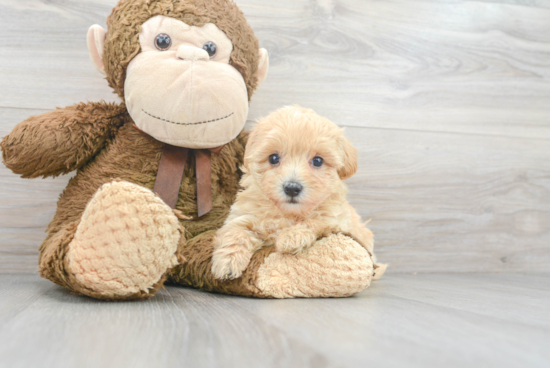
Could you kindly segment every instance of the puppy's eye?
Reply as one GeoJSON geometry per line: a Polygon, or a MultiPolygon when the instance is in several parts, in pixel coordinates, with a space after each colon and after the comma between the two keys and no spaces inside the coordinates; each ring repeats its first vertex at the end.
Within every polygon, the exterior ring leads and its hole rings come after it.
{"type": "Polygon", "coordinates": [[[155,40],[155,45],[157,49],[161,51],[165,51],[167,50],[171,47],[172,43],[171,37],[166,34],[162,33],[158,35],[157,36],[155,40]]]}
{"type": "Polygon", "coordinates": [[[217,51],[217,47],[216,44],[210,41],[206,43],[205,43],[202,48],[209,54],[210,58],[214,57],[217,51]]]}
{"type": "Polygon", "coordinates": [[[322,166],[324,162],[323,158],[317,156],[312,159],[312,165],[315,167],[320,167],[322,166]]]}
{"type": "Polygon", "coordinates": [[[280,156],[277,154],[273,154],[269,156],[269,162],[271,165],[275,165],[279,164],[280,160],[280,156]]]}

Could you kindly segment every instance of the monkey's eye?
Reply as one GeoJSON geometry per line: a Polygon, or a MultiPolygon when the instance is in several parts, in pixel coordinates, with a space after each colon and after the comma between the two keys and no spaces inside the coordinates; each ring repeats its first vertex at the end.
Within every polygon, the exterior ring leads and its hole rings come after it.
{"type": "Polygon", "coordinates": [[[324,162],[323,158],[317,156],[312,159],[312,165],[315,167],[320,167],[322,166],[324,162]]]}
{"type": "Polygon", "coordinates": [[[204,44],[202,48],[209,54],[210,58],[214,57],[217,51],[217,47],[216,44],[210,41],[208,41],[208,42],[204,44]]]}
{"type": "Polygon", "coordinates": [[[172,43],[171,37],[166,34],[162,33],[158,35],[157,36],[155,40],[155,45],[157,49],[161,51],[165,51],[167,50],[171,47],[172,43]]]}
{"type": "Polygon", "coordinates": [[[269,156],[269,162],[271,165],[275,165],[279,164],[280,160],[280,156],[277,154],[273,154],[269,156]]]}

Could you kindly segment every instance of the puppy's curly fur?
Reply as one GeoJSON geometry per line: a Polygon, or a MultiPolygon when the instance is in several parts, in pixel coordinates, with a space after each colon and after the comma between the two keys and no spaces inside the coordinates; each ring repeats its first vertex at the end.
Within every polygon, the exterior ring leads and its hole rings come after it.
{"type": "MultiPolygon", "coordinates": [[[[335,233],[342,233],[350,236],[367,249],[373,257],[373,236],[354,209],[346,200],[347,189],[343,181],[357,173],[357,151],[343,134],[343,130],[327,119],[316,114],[313,110],[293,106],[283,108],[262,119],[252,131],[246,149],[243,169],[245,173],[241,181],[243,189],[239,194],[224,225],[217,233],[213,258],[212,272],[215,277],[221,279],[234,279],[240,277],[247,266],[254,252],[267,245],[274,245],[279,253],[296,253],[304,251],[322,237],[335,233]]],[[[381,276],[383,269],[377,269],[376,278],[381,276]]]]}

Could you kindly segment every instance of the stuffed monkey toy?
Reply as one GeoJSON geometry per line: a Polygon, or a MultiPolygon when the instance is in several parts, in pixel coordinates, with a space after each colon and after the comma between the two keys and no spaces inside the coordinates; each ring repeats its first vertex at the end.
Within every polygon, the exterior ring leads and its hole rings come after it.
{"type": "Polygon", "coordinates": [[[107,19],[108,31],[95,24],[88,32],[88,45],[93,62],[122,100],[122,104],[81,103],[30,118],[20,123],[1,142],[3,161],[7,167],[24,178],[49,177],[77,171],[60,197],[54,219],[47,228],[48,235],[39,250],[39,275],[76,293],[102,299],[125,300],[150,298],[167,282],[221,293],[271,298],[349,296],[366,288],[372,279],[374,266],[368,252],[351,238],[338,233],[319,240],[306,254],[277,254],[271,246],[256,253],[242,277],[228,281],[216,280],[211,273],[212,242],[217,229],[221,227],[237,194],[247,136],[243,131],[252,94],[265,78],[268,70],[268,56],[233,0],[121,0],[107,19]]]}

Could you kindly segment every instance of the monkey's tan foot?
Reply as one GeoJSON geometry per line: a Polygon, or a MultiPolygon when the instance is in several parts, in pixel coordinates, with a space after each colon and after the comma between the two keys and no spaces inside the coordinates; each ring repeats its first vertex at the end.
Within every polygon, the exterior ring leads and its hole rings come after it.
{"type": "Polygon", "coordinates": [[[257,288],[261,290],[264,295],[277,298],[310,297],[343,297],[350,296],[363,290],[369,286],[373,276],[373,263],[371,257],[365,248],[350,238],[340,234],[335,234],[318,241],[308,249],[303,252],[292,254],[275,252],[270,254],[259,268],[255,284],[257,288]]]}
{"type": "Polygon", "coordinates": [[[138,185],[127,182],[112,182],[102,186],[88,204],[80,222],[67,254],[69,270],[85,289],[106,298],[122,298],[138,293],[147,293],[161,279],[168,269],[177,265],[176,249],[181,235],[178,220],[171,208],[149,190],[138,185]]]}

